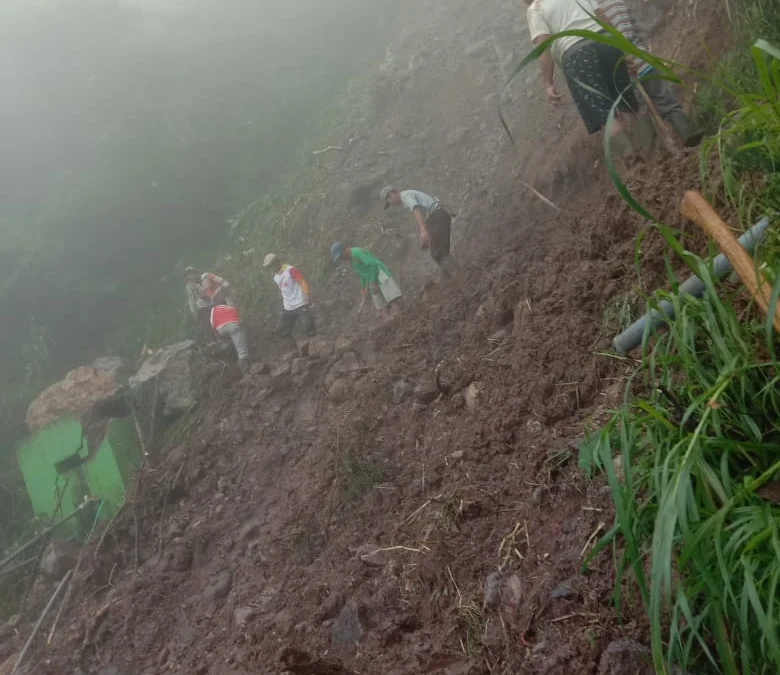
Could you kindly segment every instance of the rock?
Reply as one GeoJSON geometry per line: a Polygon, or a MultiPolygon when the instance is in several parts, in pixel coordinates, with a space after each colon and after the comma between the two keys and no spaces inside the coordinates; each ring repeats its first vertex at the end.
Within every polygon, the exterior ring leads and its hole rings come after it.
{"type": "Polygon", "coordinates": [[[483,608],[490,608],[495,606],[499,603],[502,577],[501,573],[497,571],[490,574],[486,579],[483,592],[483,608]]]}
{"type": "Polygon", "coordinates": [[[477,409],[482,390],[480,383],[472,383],[464,390],[463,394],[466,407],[470,412],[474,412],[477,409]]]}
{"type": "Polygon", "coordinates": [[[568,598],[572,595],[571,582],[567,580],[554,589],[550,594],[550,598],[554,600],[559,599],[564,599],[568,598]]]}
{"type": "Polygon", "coordinates": [[[233,620],[235,625],[242,628],[247,626],[251,619],[256,615],[256,611],[253,607],[246,606],[235,608],[233,615],[233,620]]]}
{"type": "Polygon", "coordinates": [[[78,553],[78,549],[72,542],[55,540],[50,542],[46,547],[42,555],[40,562],[40,569],[50,579],[59,581],[65,574],[75,566],[78,553]]]}
{"type": "Polygon", "coordinates": [[[508,337],[509,333],[506,329],[500,329],[488,337],[488,341],[496,345],[502,342],[508,337]]]}
{"type": "Polygon", "coordinates": [[[297,358],[292,361],[290,367],[290,372],[293,376],[302,375],[309,371],[310,365],[310,360],[307,358],[297,358]]]}
{"type": "Polygon", "coordinates": [[[332,647],[347,646],[352,646],[359,642],[363,635],[364,631],[359,615],[359,607],[356,601],[350,600],[344,606],[334,622],[331,631],[331,641],[332,647]]]}
{"type": "Polygon", "coordinates": [[[341,358],[331,369],[331,373],[337,374],[346,375],[358,372],[362,369],[356,352],[348,351],[341,358]]]}
{"type": "Polygon", "coordinates": [[[250,370],[250,375],[265,375],[270,373],[270,367],[267,363],[261,362],[256,362],[251,365],[250,370]]]}
{"type": "Polygon", "coordinates": [[[339,352],[346,350],[350,348],[352,344],[352,340],[346,336],[342,335],[337,337],[334,343],[334,351],[339,352]]]}
{"type": "Polygon", "coordinates": [[[197,398],[192,363],[196,346],[194,341],[188,340],[162,348],[146,359],[138,370],[128,381],[129,389],[137,400],[154,400],[154,389],[163,405],[163,414],[167,416],[184,413],[195,405],[197,398]]]}
{"type": "Polygon", "coordinates": [[[89,415],[103,404],[113,404],[118,397],[121,401],[120,386],[113,373],[85,366],[70,371],[63,380],[52,385],[39,394],[27,409],[26,420],[29,431],[35,432],[65,417],[80,419],[89,415]]]}
{"type": "Polygon", "coordinates": [[[232,587],[233,576],[231,570],[223,570],[211,579],[204,592],[204,597],[210,601],[218,601],[227,597],[232,587]]]}
{"type": "Polygon", "coordinates": [[[655,671],[650,650],[632,639],[621,639],[610,643],[602,654],[599,664],[598,675],[654,675],[655,671]]]}
{"type": "Polygon", "coordinates": [[[111,356],[95,358],[90,365],[94,370],[105,372],[111,375],[116,379],[121,379],[127,377],[132,374],[132,367],[130,363],[121,357],[111,356]]]}
{"type": "Polygon", "coordinates": [[[309,342],[309,356],[312,358],[316,358],[325,359],[333,354],[335,348],[334,343],[323,338],[319,337],[312,337],[309,342]]]}
{"type": "Polygon", "coordinates": [[[450,454],[449,458],[455,461],[458,461],[464,458],[466,452],[462,450],[458,450],[450,454]]]}
{"type": "Polygon", "coordinates": [[[285,361],[283,360],[271,366],[270,370],[269,375],[272,380],[277,380],[283,378],[291,373],[291,362],[285,361]]]}
{"type": "Polygon", "coordinates": [[[342,403],[349,399],[352,390],[352,386],[350,382],[344,378],[339,378],[332,383],[328,390],[328,398],[335,403],[342,403]]]}
{"type": "Polygon", "coordinates": [[[384,551],[378,546],[371,544],[367,544],[357,548],[356,553],[360,560],[367,566],[380,568],[385,566],[389,559],[386,551],[384,551]]]}
{"type": "Polygon", "coordinates": [[[522,600],[522,583],[520,578],[516,573],[506,578],[501,590],[501,599],[504,604],[513,611],[517,611],[522,600]]]}
{"type": "Polygon", "coordinates": [[[191,544],[186,539],[178,538],[172,541],[170,547],[164,551],[164,567],[166,571],[185,572],[191,568],[193,559],[193,552],[191,544]]]}
{"type": "Polygon", "coordinates": [[[242,542],[246,542],[256,537],[261,527],[261,521],[257,518],[249,521],[242,526],[238,534],[238,540],[242,542]]]}
{"type": "Polygon", "coordinates": [[[401,403],[410,395],[414,392],[414,389],[410,383],[404,379],[400,379],[393,384],[392,393],[392,402],[397,405],[401,403]]]}
{"type": "Polygon", "coordinates": [[[424,404],[428,404],[434,401],[439,396],[439,389],[435,379],[433,376],[429,376],[422,379],[417,385],[414,390],[414,395],[417,400],[424,404]]]}

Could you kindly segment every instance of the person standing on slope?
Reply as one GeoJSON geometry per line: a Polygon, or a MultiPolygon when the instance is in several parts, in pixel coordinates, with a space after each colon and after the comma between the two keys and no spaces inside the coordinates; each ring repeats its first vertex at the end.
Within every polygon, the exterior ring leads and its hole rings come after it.
{"type": "Polygon", "coordinates": [[[428,250],[432,258],[442,271],[443,276],[447,278],[452,275],[452,260],[450,255],[451,243],[451,214],[441,204],[439,199],[417,190],[399,190],[391,186],[385,186],[380,193],[380,198],[385,210],[391,206],[398,206],[402,205],[413,214],[419,228],[420,245],[422,250],[428,250]]]}
{"type": "Polygon", "coordinates": [[[201,276],[194,268],[189,266],[184,269],[186,279],[185,288],[188,308],[203,335],[206,336],[211,334],[210,325],[210,315],[211,303],[203,294],[200,284],[201,276]]]}
{"type": "Polygon", "coordinates": [[[233,307],[235,306],[230,285],[224,278],[212,273],[206,272],[201,275],[200,282],[201,294],[209,301],[211,305],[224,304],[233,307]]]}
{"type": "MultiPolygon", "coordinates": [[[[561,104],[562,98],[554,84],[555,63],[561,67],[572,97],[589,134],[594,134],[604,127],[613,104],[622,96],[618,109],[629,112],[635,110],[636,104],[630,76],[622,51],[615,47],[576,36],[567,36],[555,40],[539,58],[540,66],[548,101],[555,106],[561,104]]],[[[594,18],[597,8],[593,0],[527,0],[527,20],[532,40],[537,46],[555,34],[570,30],[602,31],[601,27],[594,18]]],[[[623,120],[617,114],[609,132],[613,138],[626,130],[623,120]]]]}
{"type": "Polygon", "coordinates": [[[247,374],[249,365],[249,351],[246,335],[241,326],[238,310],[234,307],[224,304],[217,304],[211,308],[210,322],[213,329],[218,338],[229,338],[233,343],[238,359],[238,366],[242,374],[247,374]]]}
{"type": "Polygon", "coordinates": [[[264,257],[263,267],[271,269],[274,274],[273,278],[281,293],[282,297],[283,310],[280,329],[280,335],[287,338],[291,335],[296,323],[300,317],[305,336],[312,337],[316,334],[314,318],[310,307],[311,299],[309,285],[299,270],[294,266],[282,263],[280,259],[276,254],[270,253],[264,257]]]}
{"type": "Polygon", "coordinates": [[[383,311],[391,316],[401,309],[402,293],[399,287],[392,277],[386,265],[366,250],[356,247],[345,247],[341,242],[335,242],[331,248],[331,257],[334,264],[349,261],[361,282],[362,299],[357,314],[361,313],[370,290],[373,303],[377,311],[383,311]]]}
{"type": "MultiPolygon", "coordinates": [[[[662,79],[655,74],[654,68],[641,59],[628,55],[627,59],[641,87],[645,90],[662,119],[669,123],[685,147],[695,147],[702,141],[703,133],[692,130],[688,118],[675,94],[669,81],[662,79]]],[[[641,50],[648,51],[644,44],[628,7],[623,0],[596,0],[597,4],[596,15],[606,23],[613,27],[641,50]]]]}

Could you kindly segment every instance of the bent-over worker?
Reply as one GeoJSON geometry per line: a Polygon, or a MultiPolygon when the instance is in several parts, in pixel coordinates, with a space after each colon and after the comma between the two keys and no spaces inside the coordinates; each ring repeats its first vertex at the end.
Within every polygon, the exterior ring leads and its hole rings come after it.
{"type": "Polygon", "coordinates": [[[356,247],[345,247],[341,242],[335,242],[331,248],[331,257],[334,264],[349,261],[361,282],[361,292],[362,298],[358,313],[361,313],[367,297],[370,290],[373,303],[377,311],[383,311],[391,316],[401,309],[402,293],[386,265],[366,250],[356,247]]]}
{"type": "Polygon", "coordinates": [[[238,367],[244,375],[248,371],[249,359],[249,353],[248,344],[245,332],[241,326],[238,310],[234,307],[223,304],[218,304],[211,308],[210,320],[212,328],[218,337],[223,338],[230,338],[233,343],[238,359],[238,367]]]}
{"type": "Polygon", "coordinates": [[[270,268],[273,272],[273,278],[281,293],[283,309],[280,330],[280,335],[285,338],[291,335],[296,323],[300,317],[303,330],[306,336],[313,337],[316,333],[315,321],[311,307],[311,295],[309,285],[300,271],[294,266],[282,263],[280,258],[275,254],[271,253],[265,256],[263,267],[270,268]]]}
{"type": "Polygon", "coordinates": [[[450,254],[451,246],[451,215],[441,204],[439,199],[417,190],[399,190],[391,186],[385,186],[380,193],[380,198],[385,210],[391,206],[403,206],[412,213],[419,227],[419,236],[421,249],[429,251],[432,258],[442,270],[442,274],[448,278],[451,274],[452,262],[450,254]]]}
{"type": "Polygon", "coordinates": [[[210,322],[210,312],[211,304],[202,293],[200,284],[201,276],[193,267],[186,267],[184,271],[185,273],[185,290],[187,298],[187,303],[189,311],[196,323],[204,338],[211,335],[210,322]]]}

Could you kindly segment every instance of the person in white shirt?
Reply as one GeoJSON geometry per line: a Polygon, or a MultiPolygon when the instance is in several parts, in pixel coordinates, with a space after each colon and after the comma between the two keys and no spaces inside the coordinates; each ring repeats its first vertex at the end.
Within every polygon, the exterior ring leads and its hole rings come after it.
{"type": "Polygon", "coordinates": [[[276,254],[270,253],[264,257],[263,267],[270,268],[274,273],[274,281],[277,285],[282,295],[283,311],[279,334],[283,337],[290,337],[299,317],[305,334],[309,337],[313,337],[316,333],[314,317],[310,307],[311,297],[309,285],[299,270],[294,266],[282,263],[280,258],[276,254]]]}
{"type": "Polygon", "coordinates": [[[399,190],[391,186],[385,186],[380,193],[380,198],[385,210],[391,206],[398,206],[402,205],[413,214],[419,228],[420,245],[422,250],[428,250],[432,258],[440,268],[444,277],[450,277],[452,273],[451,242],[451,215],[441,204],[439,199],[417,190],[399,190]]]}
{"type": "MultiPolygon", "coordinates": [[[[563,101],[555,86],[554,80],[555,64],[559,65],[566,79],[572,97],[589,134],[594,134],[604,127],[613,104],[622,96],[618,109],[628,113],[636,109],[636,102],[631,84],[631,79],[623,52],[615,47],[577,36],[567,36],[555,40],[539,59],[548,101],[556,106],[563,101]]],[[[527,20],[532,40],[537,46],[553,35],[568,30],[584,30],[601,33],[602,29],[594,17],[598,8],[593,0],[527,0],[527,20]]],[[[617,115],[611,129],[611,135],[616,136],[626,129],[621,117],[617,115]]]]}

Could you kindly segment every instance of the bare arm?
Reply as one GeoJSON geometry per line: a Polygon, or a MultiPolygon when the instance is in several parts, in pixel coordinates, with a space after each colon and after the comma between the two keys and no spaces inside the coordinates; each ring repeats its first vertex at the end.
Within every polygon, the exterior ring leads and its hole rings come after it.
{"type": "Polygon", "coordinates": [[[430,246],[430,235],[427,228],[427,223],[421,208],[417,207],[413,211],[416,220],[419,227],[420,235],[420,242],[421,248],[425,249],[430,246]]]}
{"type": "MultiPolygon", "coordinates": [[[[540,56],[540,67],[547,95],[548,101],[557,106],[561,101],[562,97],[555,88],[554,81],[555,64],[549,49],[540,56]]],[[[545,34],[535,38],[534,42],[537,46],[546,40],[551,36],[545,34]]]]}

